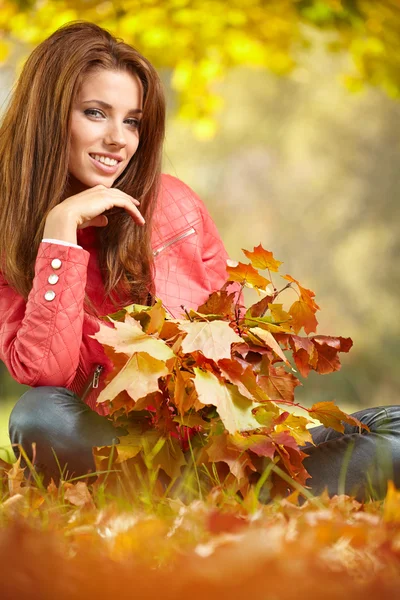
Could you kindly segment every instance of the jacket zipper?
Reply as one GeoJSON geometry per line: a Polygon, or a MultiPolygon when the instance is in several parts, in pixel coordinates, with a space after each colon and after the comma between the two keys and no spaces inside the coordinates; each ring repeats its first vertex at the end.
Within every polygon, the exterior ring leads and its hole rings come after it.
{"type": "Polygon", "coordinates": [[[103,365],[97,365],[90,375],[86,383],[83,391],[81,395],[81,400],[83,401],[91,390],[98,388],[101,373],[104,369],[103,365]]]}
{"type": "Polygon", "coordinates": [[[159,255],[160,253],[173,244],[197,232],[196,231],[193,226],[191,228],[183,232],[177,236],[165,243],[157,249],[158,250],[153,251],[153,256],[155,257],[159,255]]]}
{"type": "MultiPolygon", "coordinates": [[[[104,368],[102,365],[97,365],[90,375],[84,387],[83,391],[81,395],[81,399],[83,402],[92,389],[97,389],[99,385],[100,375],[104,368]]],[[[191,235],[196,233],[195,227],[191,227],[191,228],[183,232],[170,240],[153,252],[154,257],[158,256],[160,253],[173,244],[191,235]]]]}

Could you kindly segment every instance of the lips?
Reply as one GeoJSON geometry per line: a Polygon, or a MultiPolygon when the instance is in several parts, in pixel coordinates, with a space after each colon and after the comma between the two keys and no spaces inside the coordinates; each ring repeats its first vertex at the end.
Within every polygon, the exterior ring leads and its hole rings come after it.
{"type": "Polygon", "coordinates": [[[101,172],[105,174],[114,174],[117,172],[120,162],[115,165],[107,165],[95,159],[91,156],[89,154],[89,157],[94,166],[101,172]]]}

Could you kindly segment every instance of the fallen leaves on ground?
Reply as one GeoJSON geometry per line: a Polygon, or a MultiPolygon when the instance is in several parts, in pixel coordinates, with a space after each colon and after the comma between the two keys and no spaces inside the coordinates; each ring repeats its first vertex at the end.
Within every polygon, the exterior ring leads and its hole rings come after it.
{"type": "MultiPolygon", "coordinates": [[[[0,497],[0,558],[3,574],[0,580],[1,599],[36,600],[106,599],[128,593],[143,600],[157,598],[168,600],[241,598],[288,600],[297,597],[330,600],[346,596],[355,600],[395,598],[400,584],[400,492],[390,483],[385,501],[362,504],[347,496],[329,497],[325,494],[300,506],[295,492],[285,499],[265,505],[258,503],[252,488],[241,502],[227,496],[222,489],[215,488],[206,498],[186,504],[179,499],[161,498],[151,508],[136,498],[129,503],[117,497],[106,498],[82,481],[68,482],[61,481],[58,488],[52,482],[46,491],[23,486],[12,496],[6,485],[0,497]]],[[[12,480],[17,468],[8,475],[12,480]]]]}

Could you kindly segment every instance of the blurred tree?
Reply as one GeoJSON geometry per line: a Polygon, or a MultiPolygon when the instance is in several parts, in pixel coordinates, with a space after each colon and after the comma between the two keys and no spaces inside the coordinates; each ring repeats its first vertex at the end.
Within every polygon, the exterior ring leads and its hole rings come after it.
{"type": "Polygon", "coordinates": [[[22,42],[26,54],[37,44],[63,24],[78,19],[93,21],[140,49],[159,69],[166,68],[172,71],[171,87],[176,91],[178,116],[191,122],[198,138],[213,137],[216,127],[215,115],[222,106],[222,99],[213,89],[213,84],[224,76],[228,69],[235,66],[249,66],[267,69],[277,74],[288,74],[302,61],[302,52],[313,45],[313,29],[318,28],[330,32],[326,37],[326,44],[333,52],[348,52],[353,57],[354,71],[343,76],[344,81],[355,92],[366,83],[381,87],[392,97],[400,97],[400,10],[398,0],[322,0],[181,0],[84,0],[0,0],[0,61],[5,61],[14,44],[22,42]]]}

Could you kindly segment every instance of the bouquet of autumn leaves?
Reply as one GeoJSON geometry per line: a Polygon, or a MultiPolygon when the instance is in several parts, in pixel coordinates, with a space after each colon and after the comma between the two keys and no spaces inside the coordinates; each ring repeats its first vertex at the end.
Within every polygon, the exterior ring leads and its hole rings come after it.
{"type": "MultiPolygon", "coordinates": [[[[139,474],[149,465],[148,456],[153,470],[163,472],[174,482],[190,459],[196,472],[197,484],[203,486],[197,473],[209,475],[208,481],[246,494],[271,465],[279,468],[271,471],[267,483],[271,497],[287,493],[289,481],[304,485],[309,476],[303,464],[304,453],[300,447],[313,440],[306,426],[312,421],[285,408],[301,407],[314,420],[341,431],[345,422],[365,427],[353,417],[345,414],[332,402],[320,402],[307,409],[294,402],[294,391],[301,381],[294,375],[297,371],[305,378],[311,370],[326,374],[340,369],[339,353],[349,351],[353,343],[350,338],[310,335],[317,327],[315,294],[289,275],[279,275],[284,281],[282,289],[276,289],[270,273],[278,273],[280,262],[260,245],[252,252],[243,250],[250,263],[227,266],[227,281],[222,289],[211,294],[206,302],[195,310],[186,310],[183,319],[170,319],[159,300],[153,307],[131,305],[105,319],[114,326],[104,324],[94,337],[103,345],[114,366],[98,399],[98,403],[106,403],[116,425],[126,427],[127,433],[114,448],[114,465],[133,465],[139,474]],[[262,298],[246,310],[242,305],[242,291],[245,286],[256,289],[262,298]],[[277,300],[280,293],[291,287],[298,297],[286,311],[277,300]],[[260,270],[267,271],[268,278],[261,275],[260,270]],[[277,471],[286,474],[285,479],[277,475],[277,471]],[[298,335],[303,328],[306,336],[298,335]]],[[[97,468],[106,468],[110,447],[93,449],[97,468]]]]}

